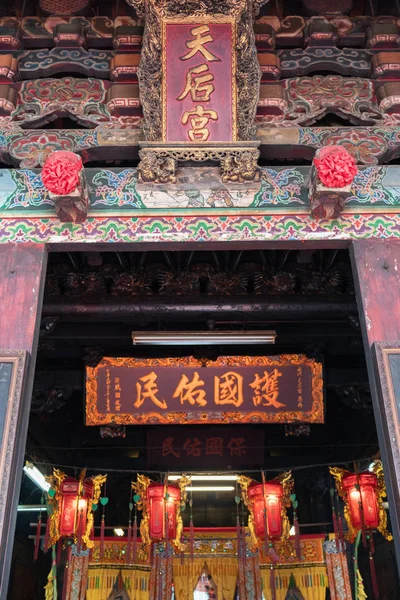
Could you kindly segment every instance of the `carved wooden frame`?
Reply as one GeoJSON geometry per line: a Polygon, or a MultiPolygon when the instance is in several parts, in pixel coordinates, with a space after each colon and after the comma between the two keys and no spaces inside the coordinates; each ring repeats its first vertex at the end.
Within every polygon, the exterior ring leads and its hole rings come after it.
{"type": "MultiPolygon", "coordinates": [[[[236,26],[235,19],[230,16],[218,15],[207,15],[200,17],[193,16],[169,18],[163,18],[161,23],[162,31],[162,140],[167,142],[167,91],[166,66],[167,62],[166,43],[166,29],[169,24],[180,23],[194,24],[199,23],[206,23],[210,22],[230,25],[232,37],[231,58],[232,106],[232,141],[237,141],[237,97],[238,93],[236,77],[237,66],[236,55],[236,26]]],[[[202,145],[208,142],[199,142],[196,144],[202,145]]]]}
{"type": "Polygon", "coordinates": [[[127,4],[134,7],[140,17],[145,19],[145,26],[140,65],[138,71],[140,94],[144,117],[144,133],[146,141],[155,142],[163,140],[162,112],[163,101],[162,84],[162,37],[163,21],[180,18],[184,20],[190,17],[204,19],[205,16],[212,18],[219,17],[232,17],[235,23],[236,57],[236,80],[237,140],[242,141],[250,141],[255,139],[256,134],[255,119],[260,88],[261,70],[258,62],[253,25],[254,18],[263,4],[269,0],[201,0],[200,2],[176,0],[127,0],[127,4]]]}
{"type": "Polygon", "coordinates": [[[126,358],[104,357],[96,367],[86,367],[86,425],[93,426],[116,424],[121,425],[168,424],[188,425],[215,424],[274,423],[294,423],[298,422],[317,423],[324,423],[324,401],[323,368],[321,363],[304,355],[287,355],[283,354],[275,357],[257,356],[220,356],[214,361],[205,361],[192,357],[168,358],[126,358]],[[130,413],[99,413],[97,402],[98,392],[98,374],[100,370],[109,366],[140,367],[205,367],[272,366],[277,367],[287,365],[309,366],[311,373],[311,407],[309,411],[293,410],[280,413],[268,413],[260,411],[232,412],[226,411],[194,413],[184,411],[163,413],[156,411],[149,412],[142,416],[130,413]],[[213,421],[209,418],[213,414],[213,421]]]}
{"type": "Polygon", "coordinates": [[[390,465],[390,470],[399,482],[400,480],[400,416],[396,404],[396,398],[393,385],[390,368],[389,359],[390,354],[400,355],[400,341],[398,342],[375,342],[373,346],[377,368],[376,377],[378,392],[381,404],[383,432],[387,442],[387,448],[391,448],[391,452],[387,452],[390,465]]]}
{"type": "Polygon", "coordinates": [[[2,439],[0,450],[0,538],[4,524],[4,514],[6,503],[6,499],[8,492],[8,484],[11,468],[12,470],[12,459],[14,448],[16,442],[18,415],[19,415],[22,396],[23,380],[27,362],[28,352],[20,350],[0,350],[0,363],[10,363],[13,365],[5,415],[2,439]]]}

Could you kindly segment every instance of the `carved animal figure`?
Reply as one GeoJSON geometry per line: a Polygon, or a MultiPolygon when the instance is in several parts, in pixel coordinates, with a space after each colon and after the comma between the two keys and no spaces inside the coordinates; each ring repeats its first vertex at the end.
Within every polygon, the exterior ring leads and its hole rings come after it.
{"type": "Polygon", "coordinates": [[[224,183],[229,182],[235,182],[242,183],[248,181],[259,181],[260,177],[260,174],[257,167],[257,161],[255,155],[250,152],[244,152],[237,156],[229,155],[221,160],[222,180],[224,183]]]}
{"type": "Polygon", "coordinates": [[[176,183],[175,170],[175,161],[171,158],[159,158],[155,152],[140,152],[141,161],[138,166],[139,181],[143,182],[164,183],[176,183]]]}

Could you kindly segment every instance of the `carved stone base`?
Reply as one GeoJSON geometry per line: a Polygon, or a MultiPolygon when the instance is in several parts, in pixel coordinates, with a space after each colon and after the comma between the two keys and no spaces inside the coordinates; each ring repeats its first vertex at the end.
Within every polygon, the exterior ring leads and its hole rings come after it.
{"type": "Polygon", "coordinates": [[[334,219],[339,217],[342,211],[346,201],[351,195],[351,184],[345,187],[339,188],[330,188],[323,185],[320,180],[314,168],[311,173],[310,200],[312,217],[318,219],[334,219]]]}
{"type": "Polygon", "coordinates": [[[242,183],[249,181],[258,181],[260,177],[257,163],[259,156],[259,141],[251,141],[249,142],[210,143],[200,145],[196,144],[161,142],[141,142],[139,154],[141,160],[138,166],[138,178],[140,182],[157,183],[176,183],[176,170],[179,162],[202,162],[211,161],[220,163],[221,171],[221,179],[223,183],[231,182],[242,183]]]}
{"type": "Polygon", "coordinates": [[[81,223],[86,220],[88,211],[89,201],[88,191],[84,175],[82,170],[80,177],[80,182],[77,188],[68,195],[58,195],[49,191],[49,197],[54,203],[57,215],[61,222],[66,222],[81,223]]]}

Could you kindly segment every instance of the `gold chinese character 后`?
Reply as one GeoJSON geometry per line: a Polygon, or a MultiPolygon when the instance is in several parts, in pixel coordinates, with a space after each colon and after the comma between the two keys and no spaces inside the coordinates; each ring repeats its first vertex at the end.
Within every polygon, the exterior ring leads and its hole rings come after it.
{"type": "Polygon", "coordinates": [[[279,379],[283,374],[277,370],[279,369],[275,369],[270,373],[264,371],[263,377],[260,377],[258,373],[256,373],[254,381],[249,386],[254,389],[253,402],[255,406],[272,406],[278,409],[283,407],[286,405],[277,401],[279,394],[279,379]]]}
{"type": "Polygon", "coordinates": [[[186,451],[187,452],[187,456],[194,456],[198,457],[201,456],[201,441],[197,438],[192,439],[188,438],[185,442],[183,447],[186,451]]]}
{"type": "Polygon", "coordinates": [[[240,457],[245,454],[247,452],[246,448],[244,444],[245,440],[244,438],[231,438],[228,444],[227,443],[227,447],[230,451],[230,456],[236,456],[240,457]]]}
{"type": "Polygon", "coordinates": [[[182,100],[190,93],[191,97],[193,101],[209,101],[212,93],[215,89],[213,83],[209,83],[214,80],[214,76],[209,71],[208,64],[204,64],[190,68],[186,76],[186,85],[181,95],[177,97],[177,100],[182,100]]]}
{"type": "Polygon", "coordinates": [[[232,405],[238,408],[243,404],[243,377],[237,373],[233,372],[228,372],[220,377],[214,376],[214,397],[216,405],[232,405]]]}
{"type": "Polygon", "coordinates": [[[211,109],[206,109],[201,105],[197,105],[193,110],[184,112],[181,121],[183,125],[186,125],[190,118],[191,129],[187,132],[191,141],[207,141],[210,134],[210,130],[206,127],[210,119],[215,121],[218,119],[218,115],[216,111],[211,109]]]}
{"type": "Polygon", "coordinates": [[[207,405],[205,397],[206,394],[204,389],[195,389],[204,386],[204,381],[200,379],[199,374],[195,372],[191,381],[188,378],[185,374],[182,375],[179,383],[173,395],[173,398],[180,398],[181,405],[186,401],[193,406],[196,405],[203,407],[207,405]]]}
{"type": "Polygon", "coordinates": [[[210,32],[210,29],[208,25],[203,25],[192,28],[190,31],[191,34],[195,39],[184,42],[186,46],[189,50],[184,56],[180,57],[182,61],[183,60],[188,60],[194,56],[199,52],[203,55],[205,59],[211,62],[214,61],[220,61],[220,59],[210,52],[204,45],[208,43],[213,42],[214,40],[210,32]]]}
{"type": "Polygon", "coordinates": [[[174,448],[174,438],[172,437],[167,437],[169,438],[165,438],[162,444],[162,456],[165,457],[171,455],[175,456],[176,458],[180,458],[180,451],[174,448]]]}
{"type": "Polygon", "coordinates": [[[134,408],[140,408],[146,399],[150,399],[156,406],[162,409],[167,409],[168,407],[164,399],[160,401],[157,396],[158,392],[159,392],[157,384],[156,385],[157,376],[155,372],[150,373],[140,378],[136,384],[137,399],[134,404],[134,408]]]}
{"type": "Polygon", "coordinates": [[[219,438],[215,437],[217,438],[207,438],[206,441],[206,455],[214,455],[223,456],[223,438],[219,438]]]}

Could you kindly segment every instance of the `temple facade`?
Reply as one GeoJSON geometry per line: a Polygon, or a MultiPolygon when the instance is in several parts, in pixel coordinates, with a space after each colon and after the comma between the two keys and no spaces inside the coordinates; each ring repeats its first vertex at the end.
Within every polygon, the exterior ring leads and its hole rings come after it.
{"type": "Polygon", "coordinates": [[[398,600],[400,592],[400,165],[400,6],[397,0],[187,0],[2,0],[0,16],[0,600],[118,600],[398,600]]]}

